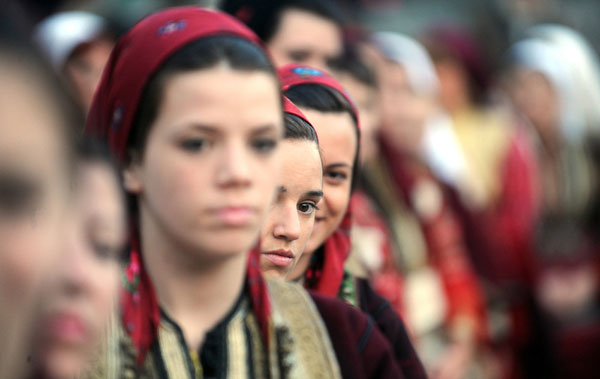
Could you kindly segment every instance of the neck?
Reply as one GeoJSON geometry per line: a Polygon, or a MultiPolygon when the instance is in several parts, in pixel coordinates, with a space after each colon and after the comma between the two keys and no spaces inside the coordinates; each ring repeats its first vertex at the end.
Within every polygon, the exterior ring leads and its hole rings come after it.
{"type": "Polygon", "coordinates": [[[241,253],[228,258],[212,259],[207,258],[210,254],[194,249],[183,247],[162,228],[146,210],[142,209],[140,235],[145,267],[154,286],[159,304],[183,331],[189,348],[198,351],[206,333],[218,323],[231,310],[243,289],[245,275],[247,254],[241,253]]]}

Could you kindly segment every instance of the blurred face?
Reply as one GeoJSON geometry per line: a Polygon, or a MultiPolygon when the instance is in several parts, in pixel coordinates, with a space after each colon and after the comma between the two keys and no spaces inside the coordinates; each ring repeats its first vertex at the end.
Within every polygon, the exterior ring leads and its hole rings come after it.
{"type": "Polygon", "coordinates": [[[119,282],[119,269],[125,241],[125,219],[123,203],[119,190],[119,184],[110,169],[102,163],[82,163],[80,168],[76,204],[69,226],[68,242],[64,259],[56,268],[54,275],[45,287],[44,297],[40,312],[42,320],[38,348],[38,357],[42,372],[49,378],[58,378],[75,377],[90,361],[101,340],[105,328],[115,304],[119,282]]]}
{"type": "Polygon", "coordinates": [[[75,93],[75,98],[78,99],[87,112],[91,104],[95,90],[100,80],[104,67],[109,59],[113,44],[110,40],[102,39],[85,45],[79,48],[67,62],[65,66],[66,73],[75,93]]]}
{"type": "Polygon", "coordinates": [[[289,9],[282,12],[277,31],[267,45],[277,66],[281,66],[290,63],[300,63],[326,70],[328,61],[340,55],[343,47],[342,34],[339,26],[332,21],[310,12],[296,9],[289,9]]]}
{"type": "Polygon", "coordinates": [[[35,74],[2,57],[0,65],[0,80],[3,84],[0,90],[0,332],[3,342],[0,348],[0,377],[10,365],[21,361],[24,352],[18,351],[28,337],[26,331],[31,329],[30,319],[34,302],[38,298],[41,281],[52,269],[60,256],[64,230],[63,226],[66,216],[70,177],[67,162],[67,147],[62,131],[62,122],[55,112],[54,104],[49,103],[45,96],[49,93],[42,89],[35,74]]]}
{"type": "Polygon", "coordinates": [[[513,71],[509,81],[509,93],[515,106],[533,125],[544,138],[555,135],[558,131],[560,115],[560,108],[558,95],[548,79],[543,75],[537,72],[523,68],[518,68],[513,71]]]}
{"type": "Polygon", "coordinates": [[[355,102],[359,112],[361,131],[361,147],[360,154],[361,162],[369,161],[375,157],[377,150],[377,143],[376,139],[381,120],[381,109],[379,100],[379,93],[377,89],[368,86],[353,78],[349,75],[344,74],[338,77],[342,85],[350,94],[355,102]]]}
{"type": "Polygon", "coordinates": [[[471,103],[470,95],[468,74],[461,64],[453,59],[448,58],[435,62],[435,66],[440,85],[440,99],[445,109],[452,113],[459,111],[471,103]]]}
{"type": "Polygon", "coordinates": [[[281,143],[282,151],[281,155],[282,169],[279,191],[263,225],[261,236],[261,270],[267,275],[283,278],[291,271],[302,254],[313,229],[317,205],[323,196],[322,189],[322,182],[323,174],[321,158],[315,141],[287,139],[281,143]]]}
{"type": "Polygon", "coordinates": [[[302,111],[315,128],[319,137],[319,141],[322,152],[323,164],[323,190],[324,194],[323,201],[319,203],[319,210],[317,210],[313,231],[305,250],[296,267],[289,277],[295,279],[303,275],[312,255],[333,233],[341,222],[346,212],[349,203],[352,179],[352,174],[357,144],[355,128],[352,118],[348,113],[325,113],[304,108],[302,111]]]}
{"type": "Polygon", "coordinates": [[[138,195],[142,221],[153,232],[174,245],[199,254],[196,259],[220,259],[247,251],[257,239],[262,222],[279,184],[280,162],[277,153],[283,130],[282,106],[278,83],[272,75],[258,71],[238,71],[222,66],[213,68],[177,74],[171,77],[164,87],[160,113],[152,125],[147,139],[144,154],[140,161],[132,164],[126,174],[126,185],[128,190],[138,195]]]}
{"type": "Polygon", "coordinates": [[[391,62],[387,62],[381,71],[382,75],[381,89],[382,99],[382,133],[387,142],[400,151],[414,155],[420,154],[424,129],[432,104],[425,98],[414,93],[411,88],[405,71],[401,65],[391,62]]]}

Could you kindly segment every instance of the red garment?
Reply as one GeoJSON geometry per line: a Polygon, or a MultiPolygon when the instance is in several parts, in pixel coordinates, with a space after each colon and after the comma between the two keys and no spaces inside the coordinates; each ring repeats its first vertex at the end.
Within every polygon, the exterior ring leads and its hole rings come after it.
{"type": "Polygon", "coordinates": [[[354,224],[363,227],[373,228],[379,231],[383,237],[378,251],[381,253],[382,264],[379,270],[373,274],[372,283],[375,290],[389,301],[399,315],[404,315],[404,303],[403,292],[404,282],[401,270],[399,269],[394,257],[392,245],[388,228],[385,221],[375,209],[369,197],[362,190],[356,190],[351,197],[351,204],[353,211],[353,217],[354,224]]]}
{"type": "Polygon", "coordinates": [[[401,153],[394,150],[382,140],[382,152],[390,169],[391,176],[397,188],[398,193],[417,215],[419,213],[413,200],[414,192],[421,181],[426,181],[437,186],[441,195],[440,208],[430,217],[418,217],[426,241],[429,259],[440,275],[448,303],[449,309],[447,315],[447,321],[451,324],[456,317],[467,316],[476,323],[476,331],[479,337],[486,337],[485,312],[483,294],[469,260],[467,251],[464,243],[463,232],[460,222],[450,204],[445,190],[433,176],[424,164],[412,161],[401,153]]]}
{"type": "MultiPolygon", "coordinates": [[[[309,282],[314,283],[312,289],[322,294],[334,297],[338,295],[344,277],[344,264],[349,254],[351,245],[350,236],[350,231],[352,223],[352,216],[351,207],[349,206],[344,218],[336,230],[327,240],[324,244],[324,253],[322,265],[318,267],[309,267],[306,276],[309,282]]],[[[338,92],[345,97],[352,107],[356,127],[359,128],[357,110],[350,96],[336,80],[328,74],[320,70],[307,66],[295,64],[290,64],[277,69],[282,84],[282,88],[284,92],[294,86],[308,84],[315,84],[327,87],[338,92]]]]}
{"type": "MultiPolygon", "coordinates": [[[[207,36],[222,35],[237,36],[253,43],[262,48],[262,44],[253,32],[233,18],[225,14],[193,6],[167,9],[148,16],[133,27],[116,45],[105,69],[87,119],[85,132],[107,140],[116,156],[122,161],[125,159],[126,148],[132,125],[142,93],[148,80],[167,58],[184,45],[207,36]]],[[[137,232],[132,228],[130,260],[126,270],[125,287],[122,293],[122,321],[138,352],[138,362],[143,361],[145,355],[157,336],[157,329],[160,317],[158,304],[152,284],[144,269],[141,252],[139,251],[137,232]]],[[[270,311],[270,304],[266,285],[261,275],[258,262],[259,249],[253,249],[249,255],[247,279],[252,305],[261,329],[265,345],[268,345],[268,326],[270,311]]]]}

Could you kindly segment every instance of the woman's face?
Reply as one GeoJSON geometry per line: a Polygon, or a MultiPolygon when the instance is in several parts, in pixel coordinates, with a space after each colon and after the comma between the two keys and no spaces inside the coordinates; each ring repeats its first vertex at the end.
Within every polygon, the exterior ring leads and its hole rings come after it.
{"type": "Polygon", "coordinates": [[[321,159],[316,142],[303,140],[286,139],[281,143],[282,151],[280,155],[282,164],[281,184],[276,198],[269,211],[261,232],[261,269],[265,274],[283,278],[291,271],[302,254],[313,229],[317,205],[323,196],[323,172],[321,159]]]}
{"type": "Polygon", "coordinates": [[[423,136],[426,122],[432,107],[431,101],[425,97],[414,93],[411,87],[405,70],[401,65],[391,62],[386,62],[381,69],[382,81],[381,87],[382,105],[382,125],[381,132],[386,141],[398,150],[410,154],[420,154],[423,136]]]}
{"type": "Polygon", "coordinates": [[[278,30],[268,43],[268,47],[277,66],[281,66],[291,63],[299,63],[326,70],[329,61],[337,57],[342,53],[343,41],[340,27],[334,22],[310,12],[294,8],[284,10],[280,18],[278,30]]]}
{"type": "Polygon", "coordinates": [[[220,259],[247,251],[256,242],[262,222],[279,183],[280,163],[277,152],[283,132],[281,96],[274,75],[258,71],[239,71],[221,65],[214,68],[176,74],[167,81],[163,91],[159,114],[150,128],[143,156],[129,167],[126,174],[126,188],[138,196],[143,226],[184,250],[197,252],[205,259],[220,259]]]}
{"type": "Polygon", "coordinates": [[[358,109],[361,128],[361,145],[360,154],[361,162],[368,162],[375,158],[377,154],[377,137],[381,121],[381,107],[379,93],[378,89],[367,85],[350,76],[349,74],[338,75],[339,81],[352,97],[358,109]]]}
{"type": "Polygon", "coordinates": [[[331,236],[341,222],[346,212],[349,203],[352,179],[352,174],[357,144],[354,122],[348,113],[326,113],[304,108],[301,110],[314,127],[319,137],[319,141],[322,152],[323,164],[323,189],[324,195],[323,200],[319,205],[319,209],[316,213],[313,231],[298,265],[298,270],[294,270],[289,278],[296,278],[301,276],[313,253],[331,236]]]}
{"type": "Polygon", "coordinates": [[[560,102],[557,92],[548,79],[541,73],[521,67],[517,67],[511,71],[509,82],[509,93],[514,104],[518,111],[522,113],[533,125],[543,138],[552,139],[559,131],[557,127],[560,123],[560,102]]]}
{"type": "Polygon", "coordinates": [[[64,127],[55,110],[55,104],[49,102],[43,94],[49,94],[37,81],[34,73],[10,63],[3,58],[0,64],[0,80],[3,84],[0,90],[0,331],[3,341],[0,351],[0,377],[5,368],[21,357],[11,356],[26,339],[25,330],[31,329],[32,308],[39,296],[42,280],[55,266],[61,253],[64,237],[64,224],[68,207],[70,171],[68,167],[68,150],[63,133],[64,127]]]}
{"type": "Polygon", "coordinates": [[[49,377],[63,378],[76,376],[90,361],[101,340],[106,325],[116,302],[119,282],[119,270],[125,242],[125,221],[124,206],[117,180],[109,167],[102,163],[80,163],[76,202],[70,222],[64,258],[45,287],[44,299],[39,312],[41,318],[36,357],[43,373],[49,377]]]}

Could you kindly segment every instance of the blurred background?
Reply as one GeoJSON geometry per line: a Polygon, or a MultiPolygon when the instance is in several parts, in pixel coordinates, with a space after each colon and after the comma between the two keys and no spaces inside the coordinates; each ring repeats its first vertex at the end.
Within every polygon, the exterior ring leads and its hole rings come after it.
{"type": "MultiPolygon", "coordinates": [[[[386,297],[406,322],[424,364],[432,378],[600,378],[600,194],[598,190],[600,150],[600,22],[600,0],[338,0],[344,16],[345,54],[330,67],[357,102],[363,126],[360,187],[352,200],[356,215],[353,237],[354,247],[347,269],[371,280],[378,292],[386,297]]],[[[219,7],[219,1],[101,0],[92,1],[20,1],[25,18],[36,27],[34,36],[50,62],[66,79],[84,115],[115,39],[145,15],[162,7],[191,4],[219,7]],[[57,45],[50,40],[63,20],[39,24],[61,11],[88,11],[57,45]]]]}

